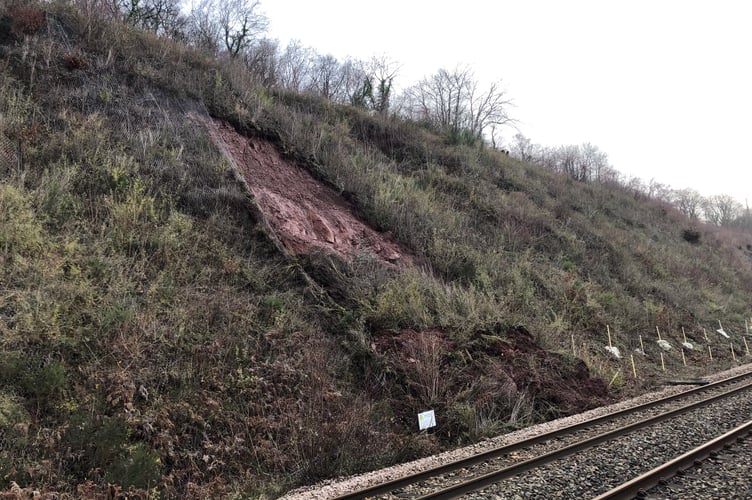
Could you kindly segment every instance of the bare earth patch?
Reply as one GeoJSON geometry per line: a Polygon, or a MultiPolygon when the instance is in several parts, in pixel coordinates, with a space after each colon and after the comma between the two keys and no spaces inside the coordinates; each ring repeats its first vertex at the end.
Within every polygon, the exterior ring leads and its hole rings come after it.
{"type": "Polygon", "coordinates": [[[337,193],[312,177],[305,169],[283,156],[273,143],[263,138],[242,136],[227,123],[192,116],[193,120],[200,121],[208,128],[211,139],[223,153],[247,187],[262,214],[269,229],[287,252],[294,255],[321,252],[335,254],[347,260],[360,255],[371,255],[383,262],[391,264],[411,262],[411,258],[388,233],[379,233],[357,218],[352,206],[337,193]]]}

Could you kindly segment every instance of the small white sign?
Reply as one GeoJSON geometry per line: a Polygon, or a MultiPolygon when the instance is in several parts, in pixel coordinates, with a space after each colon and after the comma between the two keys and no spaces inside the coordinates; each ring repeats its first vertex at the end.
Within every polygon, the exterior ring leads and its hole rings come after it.
{"type": "Polygon", "coordinates": [[[428,428],[436,426],[436,423],[434,410],[430,410],[418,414],[419,430],[424,430],[428,428]]]}

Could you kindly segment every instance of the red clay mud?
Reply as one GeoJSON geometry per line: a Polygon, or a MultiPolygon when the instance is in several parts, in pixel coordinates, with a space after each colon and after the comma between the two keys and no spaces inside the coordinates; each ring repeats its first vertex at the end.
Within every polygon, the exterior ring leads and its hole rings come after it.
{"type": "Polygon", "coordinates": [[[210,136],[234,167],[237,173],[245,182],[274,237],[292,254],[308,254],[316,252],[334,253],[348,260],[360,255],[370,255],[386,263],[392,264],[409,262],[412,258],[387,234],[379,233],[357,218],[352,206],[338,194],[312,177],[304,168],[283,156],[274,144],[262,138],[242,136],[225,122],[202,120],[209,130],[210,136]]]}

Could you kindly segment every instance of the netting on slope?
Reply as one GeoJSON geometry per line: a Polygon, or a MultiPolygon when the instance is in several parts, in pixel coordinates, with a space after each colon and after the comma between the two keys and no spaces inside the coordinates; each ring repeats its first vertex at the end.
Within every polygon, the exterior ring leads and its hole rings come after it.
{"type": "Polygon", "coordinates": [[[0,131],[0,171],[6,171],[17,168],[19,164],[19,158],[18,144],[14,141],[10,139],[0,131]]]}

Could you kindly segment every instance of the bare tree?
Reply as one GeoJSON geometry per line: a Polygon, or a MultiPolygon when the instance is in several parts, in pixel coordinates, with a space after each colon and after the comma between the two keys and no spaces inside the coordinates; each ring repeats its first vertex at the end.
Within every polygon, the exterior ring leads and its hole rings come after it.
{"type": "Polygon", "coordinates": [[[441,68],[436,74],[424,79],[406,91],[408,104],[407,112],[410,117],[427,122],[456,136],[465,133],[476,139],[481,139],[489,127],[508,124],[513,121],[507,114],[507,110],[511,103],[501,88],[500,82],[495,82],[483,90],[469,68],[465,67],[450,71],[441,68]]]}
{"type": "Polygon", "coordinates": [[[699,219],[702,214],[702,209],[704,201],[702,196],[697,190],[687,188],[675,190],[671,193],[672,202],[684,215],[693,220],[699,219]]]}
{"type": "MultiPolygon", "coordinates": [[[[193,0],[190,5],[189,23],[186,29],[189,41],[194,45],[216,55],[222,46],[232,58],[244,53],[253,43],[262,41],[261,35],[267,30],[269,20],[262,14],[258,12],[260,0],[193,0]]],[[[120,0],[123,1],[140,2],[145,0],[120,0]]]]}
{"type": "Polygon", "coordinates": [[[512,155],[521,160],[528,162],[535,162],[540,155],[540,151],[541,147],[537,144],[533,144],[529,138],[518,132],[514,137],[511,147],[511,151],[512,155]]]}
{"type": "Polygon", "coordinates": [[[667,184],[661,183],[653,178],[650,181],[647,188],[647,193],[646,193],[649,198],[668,202],[670,203],[672,200],[672,192],[671,187],[667,184]]]}
{"type": "Polygon", "coordinates": [[[371,109],[382,115],[386,115],[389,112],[392,100],[392,92],[393,82],[399,70],[399,65],[394,61],[384,56],[372,58],[368,63],[360,65],[360,82],[350,94],[350,102],[354,105],[371,109]]]}
{"type": "Polygon", "coordinates": [[[648,192],[648,187],[645,183],[643,179],[635,176],[631,176],[626,182],[625,187],[630,190],[634,193],[636,200],[642,196],[647,196],[648,192]]]}
{"type": "Polygon", "coordinates": [[[560,146],[553,150],[549,158],[552,169],[569,176],[577,180],[587,180],[587,172],[581,167],[579,146],[573,145],[567,145],[565,146],[560,146]]]}
{"type": "Polygon", "coordinates": [[[414,86],[407,90],[411,102],[409,111],[414,118],[428,122],[440,129],[454,133],[458,133],[463,123],[463,119],[467,117],[467,83],[470,78],[470,70],[466,68],[462,69],[457,68],[452,73],[445,69],[441,69],[435,74],[422,80],[414,86]]]}
{"type": "Polygon", "coordinates": [[[122,14],[120,0],[70,0],[70,3],[78,8],[81,13],[87,16],[98,16],[110,19],[119,18],[122,14]]]}
{"type": "Polygon", "coordinates": [[[722,194],[712,196],[706,199],[703,208],[705,219],[709,222],[721,226],[731,226],[737,219],[743,215],[744,211],[742,204],[729,195],[722,194]]]}
{"type": "Polygon", "coordinates": [[[748,200],[745,200],[744,208],[743,209],[743,213],[738,217],[734,223],[735,226],[740,228],[745,231],[752,232],[752,211],[750,211],[748,200]]]}
{"type": "Polygon", "coordinates": [[[277,58],[278,46],[277,41],[264,38],[246,50],[244,56],[244,60],[249,72],[260,85],[267,87],[271,87],[277,85],[278,81],[277,69],[278,70],[277,58]]]}
{"type": "MultiPolygon", "coordinates": [[[[514,136],[511,146],[511,154],[520,159],[568,176],[576,180],[584,182],[596,182],[601,184],[620,185],[624,183],[621,174],[610,165],[607,154],[591,143],[584,143],[580,145],[567,145],[552,147],[546,147],[532,143],[530,139],[519,133],[514,136]]],[[[630,186],[641,193],[645,192],[641,179],[635,179],[641,183],[630,186]]]]}
{"type": "Polygon", "coordinates": [[[279,57],[277,70],[279,82],[279,85],[283,88],[296,91],[302,91],[304,87],[309,85],[312,62],[316,53],[311,48],[303,46],[299,40],[291,40],[279,57]]]}
{"type": "Polygon", "coordinates": [[[186,20],[181,13],[181,0],[117,0],[117,6],[122,14],[125,21],[134,26],[162,35],[176,37],[181,36],[186,26],[186,20]]]}
{"type": "Polygon", "coordinates": [[[600,150],[597,146],[590,143],[583,143],[580,149],[582,158],[581,159],[583,166],[580,171],[587,171],[587,180],[600,183],[604,180],[604,175],[605,171],[609,166],[608,155],[604,152],[600,150]]]}
{"type": "Polygon", "coordinates": [[[366,65],[363,61],[352,59],[348,59],[340,65],[339,70],[342,75],[342,83],[338,91],[333,97],[334,100],[341,103],[352,103],[353,97],[361,86],[367,76],[366,65]]]}
{"type": "Polygon", "coordinates": [[[475,135],[477,139],[481,139],[487,128],[506,125],[514,121],[507,115],[507,110],[511,105],[511,100],[506,97],[505,93],[501,88],[500,82],[494,82],[485,90],[481,90],[477,81],[472,80],[467,83],[469,94],[469,129],[475,135]]]}
{"type": "Polygon", "coordinates": [[[221,35],[221,30],[216,15],[215,0],[200,0],[192,3],[188,18],[189,20],[187,29],[189,42],[198,48],[203,50],[215,56],[219,51],[221,35]]]}
{"type": "Polygon", "coordinates": [[[609,165],[610,166],[603,167],[600,171],[598,182],[605,185],[614,186],[612,187],[620,186],[624,184],[624,176],[616,169],[609,165]]]}
{"type": "Polygon", "coordinates": [[[338,94],[340,89],[344,82],[344,75],[341,70],[341,66],[335,57],[330,54],[317,56],[313,62],[311,74],[310,89],[312,92],[328,99],[334,99],[334,96],[338,94]]]}
{"type": "Polygon", "coordinates": [[[268,19],[263,15],[257,12],[260,4],[260,0],[226,0],[218,3],[217,10],[218,20],[225,48],[231,57],[236,57],[250,46],[268,28],[268,19]]]}
{"type": "Polygon", "coordinates": [[[393,82],[398,73],[400,65],[395,61],[385,56],[376,57],[374,56],[369,63],[368,71],[373,83],[374,91],[372,95],[372,106],[375,111],[381,115],[385,115],[389,112],[393,82]]]}
{"type": "Polygon", "coordinates": [[[591,167],[584,155],[581,147],[576,145],[563,145],[561,146],[541,148],[539,155],[535,160],[536,163],[551,170],[568,176],[576,180],[583,181],[589,181],[591,177],[591,167]]]}

